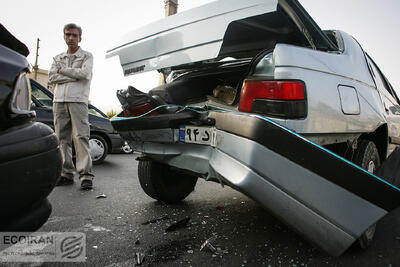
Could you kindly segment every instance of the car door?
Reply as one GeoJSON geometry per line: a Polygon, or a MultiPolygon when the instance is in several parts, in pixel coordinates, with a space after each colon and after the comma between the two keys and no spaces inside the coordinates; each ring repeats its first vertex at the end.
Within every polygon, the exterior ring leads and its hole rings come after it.
{"type": "Polygon", "coordinates": [[[384,108],[384,114],[387,120],[388,127],[389,143],[392,145],[400,145],[400,102],[398,97],[396,93],[393,88],[379,68],[371,58],[368,55],[367,58],[368,62],[371,68],[371,72],[377,88],[381,96],[382,101],[384,108]]]}

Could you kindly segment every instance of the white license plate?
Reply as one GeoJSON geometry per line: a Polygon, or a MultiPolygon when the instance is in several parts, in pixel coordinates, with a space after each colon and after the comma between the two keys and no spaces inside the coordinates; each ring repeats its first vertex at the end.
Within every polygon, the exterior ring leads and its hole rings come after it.
{"type": "Polygon", "coordinates": [[[182,141],[186,142],[184,143],[192,143],[201,144],[212,145],[214,137],[213,132],[214,132],[213,128],[209,127],[186,126],[185,126],[180,128],[181,134],[180,133],[181,141],[182,141]],[[185,131],[183,135],[182,131],[185,131]],[[184,134],[184,138],[183,137],[184,134]]]}

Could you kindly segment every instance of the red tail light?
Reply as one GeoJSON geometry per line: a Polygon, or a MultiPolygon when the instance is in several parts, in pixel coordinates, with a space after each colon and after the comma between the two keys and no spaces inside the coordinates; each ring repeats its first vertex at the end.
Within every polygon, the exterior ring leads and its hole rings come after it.
{"type": "Polygon", "coordinates": [[[245,82],[241,91],[241,95],[239,107],[239,111],[250,112],[252,111],[253,100],[257,99],[284,100],[305,100],[304,91],[304,86],[301,82],[287,81],[245,81],[245,82]]]}
{"type": "Polygon", "coordinates": [[[241,94],[239,106],[239,111],[261,114],[273,117],[288,119],[296,119],[305,118],[307,115],[307,104],[305,96],[305,85],[300,81],[245,81],[241,91],[241,94]]]}
{"type": "MultiPolygon", "coordinates": [[[[123,110],[124,114],[125,117],[138,116],[143,114],[153,109],[154,108],[150,103],[146,103],[144,104],[132,107],[129,109],[125,109],[123,110]]],[[[149,114],[150,115],[156,115],[159,113],[156,111],[154,111],[149,114]]]]}

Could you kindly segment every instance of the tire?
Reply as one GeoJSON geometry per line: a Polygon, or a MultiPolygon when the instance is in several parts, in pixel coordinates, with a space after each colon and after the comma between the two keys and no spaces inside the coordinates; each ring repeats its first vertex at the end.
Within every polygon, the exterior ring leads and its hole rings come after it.
{"type": "MultiPolygon", "coordinates": [[[[353,158],[353,162],[357,165],[369,172],[374,173],[379,166],[380,166],[380,162],[379,153],[377,149],[375,144],[371,141],[367,140],[360,140],[357,148],[354,153],[353,158]]],[[[368,248],[371,244],[373,240],[374,234],[375,234],[376,224],[372,224],[359,238],[358,241],[358,245],[363,249],[368,248]]]]}
{"type": "Polygon", "coordinates": [[[90,153],[93,165],[97,165],[103,162],[105,159],[108,153],[108,145],[104,138],[99,135],[92,135],[89,140],[90,153]]]}
{"type": "Polygon", "coordinates": [[[379,153],[377,149],[375,144],[371,141],[367,140],[360,140],[358,144],[358,146],[354,153],[352,161],[357,165],[366,170],[372,173],[374,173],[376,169],[380,166],[380,160],[379,153]]]}
{"type": "Polygon", "coordinates": [[[125,154],[131,154],[133,153],[133,149],[131,148],[127,142],[124,142],[124,144],[121,149],[121,152],[125,154]]]}
{"type": "Polygon", "coordinates": [[[138,167],[138,175],[140,184],[145,193],[152,198],[161,201],[168,203],[176,203],[186,198],[194,189],[198,178],[190,175],[177,172],[171,169],[171,167],[167,165],[150,161],[140,161],[138,167]]]}

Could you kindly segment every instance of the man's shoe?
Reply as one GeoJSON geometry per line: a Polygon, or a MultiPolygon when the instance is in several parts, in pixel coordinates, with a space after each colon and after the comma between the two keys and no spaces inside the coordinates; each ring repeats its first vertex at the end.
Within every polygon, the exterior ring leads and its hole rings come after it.
{"type": "Polygon", "coordinates": [[[72,185],[74,183],[73,179],[62,176],[61,176],[58,181],[57,180],[56,186],[61,186],[72,185]]]}
{"type": "Polygon", "coordinates": [[[83,179],[85,180],[82,180],[81,185],[81,189],[85,190],[89,190],[93,188],[93,184],[92,180],[87,179],[83,179]]]}

